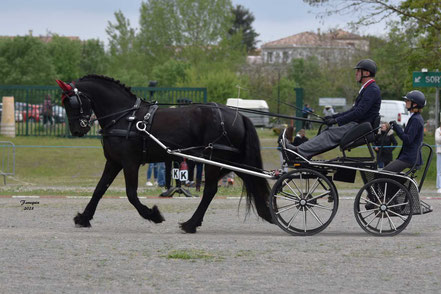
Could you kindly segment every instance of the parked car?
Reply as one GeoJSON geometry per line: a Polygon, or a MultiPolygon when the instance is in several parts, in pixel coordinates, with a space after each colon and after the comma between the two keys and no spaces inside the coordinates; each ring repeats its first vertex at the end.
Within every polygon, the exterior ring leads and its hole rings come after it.
{"type": "MultiPolygon", "coordinates": [[[[15,121],[18,122],[23,121],[23,116],[20,110],[15,109],[15,121]]],[[[2,104],[0,101],[0,120],[1,120],[3,108],[2,110],[2,104]]]]}
{"type": "Polygon", "coordinates": [[[400,100],[382,100],[380,109],[380,113],[381,121],[387,122],[394,121],[395,121],[400,125],[404,127],[407,123],[410,116],[409,112],[406,107],[404,101],[400,100]]]}
{"type": "Polygon", "coordinates": [[[22,113],[23,117],[23,121],[27,121],[28,120],[34,122],[39,122],[41,119],[42,114],[41,110],[41,106],[39,105],[28,104],[28,108],[23,110],[22,113]]]}

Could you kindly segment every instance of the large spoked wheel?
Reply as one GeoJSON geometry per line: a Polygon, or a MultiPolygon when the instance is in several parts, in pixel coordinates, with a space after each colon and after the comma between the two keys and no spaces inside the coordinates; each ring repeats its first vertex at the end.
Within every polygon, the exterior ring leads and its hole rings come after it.
{"type": "Polygon", "coordinates": [[[331,181],[321,173],[317,171],[309,169],[296,169],[282,176],[273,186],[270,204],[270,209],[273,219],[277,225],[285,231],[293,235],[312,235],[321,232],[330,224],[336,213],[338,208],[338,196],[335,187],[331,181]]]}
{"type": "Polygon", "coordinates": [[[398,234],[406,228],[412,217],[413,200],[410,193],[406,187],[394,180],[385,178],[383,179],[376,179],[369,182],[363,186],[357,195],[354,204],[354,211],[356,220],[363,230],[370,234],[378,236],[392,236],[398,234]]]}

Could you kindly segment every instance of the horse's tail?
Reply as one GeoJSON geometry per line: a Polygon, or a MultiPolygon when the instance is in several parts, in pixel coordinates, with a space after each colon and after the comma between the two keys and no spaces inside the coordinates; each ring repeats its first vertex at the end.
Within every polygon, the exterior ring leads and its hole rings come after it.
{"type": "MultiPolygon", "coordinates": [[[[238,174],[243,181],[246,189],[247,199],[247,208],[248,210],[254,205],[259,216],[272,224],[272,219],[268,204],[271,190],[269,185],[267,179],[241,173],[238,174]]],[[[259,139],[255,128],[250,119],[244,116],[243,120],[245,128],[245,142],[243,152],[243,164],[255,167],[259,169],[263,168],[259,139]]]]}

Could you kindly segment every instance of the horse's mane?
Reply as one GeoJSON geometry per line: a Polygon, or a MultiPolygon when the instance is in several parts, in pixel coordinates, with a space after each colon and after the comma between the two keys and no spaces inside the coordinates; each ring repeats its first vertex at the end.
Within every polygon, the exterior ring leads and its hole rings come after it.
{"type": "Polygon", "coordinates": [[[120,81],[110,77],[102,75],[90,74],[84,76],[77,80],[79,81],[91,79],[96,79],[108,81],[116,84],[121,87],[124,91],[128,92],[130,95],[135,97],[136,99],[136,95],[131,92],[131,87],[129,87],[124,84],[120,81]]]}

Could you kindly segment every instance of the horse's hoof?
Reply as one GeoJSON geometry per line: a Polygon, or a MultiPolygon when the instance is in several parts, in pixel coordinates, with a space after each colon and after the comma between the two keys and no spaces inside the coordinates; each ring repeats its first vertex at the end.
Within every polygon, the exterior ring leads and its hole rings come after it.
{"type": "Polygon", "coordinates": [[[160,212],[157,206],[155,204],[152,208],[151,214],[149,215],[149,219],[155,223],[160,223],[164,221],[165,221],[165,219],[160,212]]]}
{"type": "Polygon", "coordinates": [[[76,227],[91,227],[91,225],[88,219],[84,218],[84,215],[80,213],[79,213],[73,218],[76,227]]]}
{"type": "Polygon", "coordinates": [[[197,227],[193,225],[189,222],[183,222],[185,223],[180,223],[180,227],[184,232],[189,233],[196,233],[196,229],[197,227]]]}

